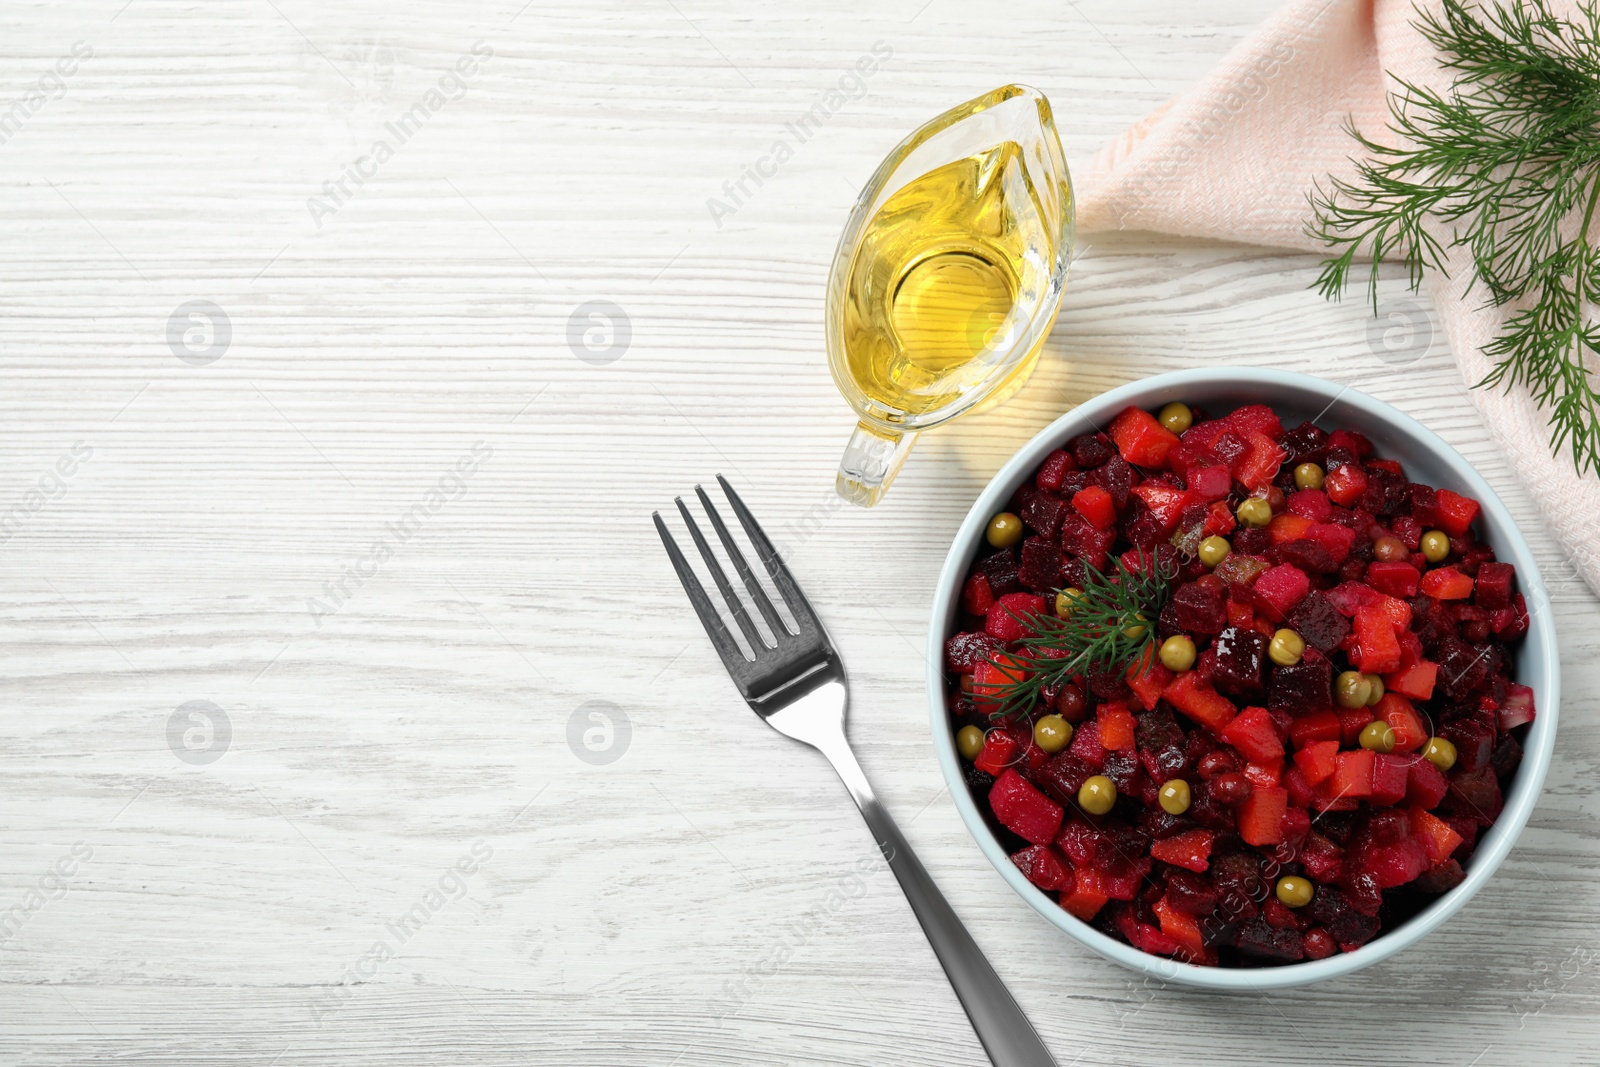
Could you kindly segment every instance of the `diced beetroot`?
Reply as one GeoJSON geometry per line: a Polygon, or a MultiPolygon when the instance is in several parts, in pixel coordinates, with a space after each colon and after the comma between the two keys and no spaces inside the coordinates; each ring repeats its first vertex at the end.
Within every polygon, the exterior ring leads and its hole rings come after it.
{"type": "Polygon", "coordinates": [[[1491,611],[1510,607],[1515,575],[1515,566],[1494,561],[1485,561],[1479,565],[1474,582],[1474,601],[1478,606],[1491,611]]]}
{"type": "Polygon", "coordinates": [[[1257,846],[1277,845],[1283,841],[1283,817],[1288,805],[1288,792],[1280,787],[1256,787],[1238,809],[1238,825],[1239,833],[1246,843],[1257,846]]]}
{"type": "Polygon", "coordinates": [[[1433,894],[1441,894],[1455,888],[1465,880],[1465,871],[1455,859],[1448,860],[1424,872],[1411,885],[1419,892],[1433,894]]]}
{"type": "Polygon", "coordinates": [[[1427,856],[1422,846],[1414,839],[1409,837],[1390,845],[1372,845],[1361,849],[1353,859],[1358,868],[1369,874],[1380,888],[1392,888],[1409,882],[1417,877],[1427,866],[1427,856]]]}
{"type": "Polygon", "coordinates": [[[1063,808],[1026,781],[1015,769],[1007,768],[992,787],[988,798],[991,809],[1002,824],[1025,840],[1037,845],[1046,845],[1053,841],[1061,824],[1063,808]]]}
{"type": "Polygon", "coordinates": [[[1300,808],[1309,807],[1315,799],[1314,787],[1309,783],[1298,766],[1289,765],[1283,774],[1281,783],[1287,792],[1289,797],[1290,811],[1300,808]]]}
{"type": "Polygon", "coordinates": [[[1490,827],[1498,816],[1503,804],[1501,789],[1492,768],[1486,767],[1479,770],[1465,773],[1455,772],[1449,778],[1449,789],[1441,810],[1449,814],[1471,818],[1481,827],[1490,827]]]}
{"type": "Polygon", "coordinates": [[[1229,625],[1217,638],[1211,651],[1216,655],[1212,674],[1214,684],[1231,692],[1248,694],[1260,691],[1263,684],[1263,669],[1269,642],[1265,636],[1257,631],[1229,625]]]}
{"type": "Polygon", "coordinates": [[[1241,953],[1268,961],[1285,963],[1294,962],[1304,958],[1303,936],[1296,930],[1288,929],[1278,930],[1259,918],[1242,922],[1234,936],[1233,944],[1241,953]]]}
{"type": "Polygon", "coordinates": [[[1408,785],[1408,761],[1406,757],[1392,754],[1377,753],[1373,761],[1373,778],[1369,803],[1376,805],[1396,805],[1406,797],[1408,785]]]}
{"type": "Polygon", "coordinates": [[[1373,454],[1373,447],[1369,439],[1364,435],[1356,431],[1340,429],[1332,432],[1328,439],[1328,447],[1346,449],[1359,460],[1364,460],[1373,454]]]}
{"type": "Polygon", "coordinates": [[[1000,729],[991,729],[985,734],[984,745],[974,763],[975,767],[985,773],[998,777],[1021,758],[1021,746],[1008,732],[1000,729]]]}
{"type": "Polygon", "coordinates": [[[1039,534],[1048,538],[1054,538],[1059,531],[1064,514],[1070,509],[1062,498],[1052,493],[1039,491],[1034,493],[1023,507],[1020,514],[1025,523],[1039,534]]]}
{"type": "Polygon", "coordinates": [[[1391,532],[1409,549],[1413,552],[1418,551],[1420,544],[1420,538],[1423,531],[1423,525],[1412,515],[1400,515],[1393,518],[1391,522],[1391,532]]]}
{"type": "Polygon", "coordinates": [[[1464,838],[1447,823],[1423,809],[1415,809],[1410,812],[1414,834],[1422,845],[1427,856],[1429,866],[1434,866],[1447,861],[1464,838]]]}
{"type": "Polygon", "coordinates": [[[1080,819],[1075,819],[1064,824],[1054,844],[1059,849],[1064,852],[1076,867],[1085,867],[1095,863],[1103,846],[1110,847],[1109,839],[1106,834],[1080,819]]]}
{"type": "Polygon", "coordinates": [[[1280,418],[1267,404],[1252,404],[1239,407],[1227,416],[1225,420],[1240,436],[1248,436],[1251,432],[1265,435],[1276,441],[1284,438],[1284,431],[1280,418]]]}
{"type": "Polygon", "coordinates": [[[1287,615],[1310,591],[1310,583],[1305,573],[1291,564],[1284,564],[1270,568],[1262,573],[1253,586],[1254,601],[1257,608],[1265,608],[1267,616],[1276,621],[1283,621],[1287,615]]]}
{"type": "Polygon", "coordinates": [[[996,601],[987,578],[981,574],[972,574],[963,586],[962,599],[963,610],[969,615],[985,615],[996,601]]]}
{"type": "Polygon", "coordinates": [[[1103,888],[1103,880],[1097,871],[1087,868],[1075,868],[1071,891],[1064,891],[1059,898],[1062,908],[1084,922],[1091,921],[1109,899],[1103,888]]]}
{"type": "Polygon", "coordinates": [[[972,673],[978,664],[1004,650],[999,641],[986,633],[968,632],[956,634],[947,640],[945,651],[947,669],[959,674],[972,673]]]}
{"type": "Polygon", "coordinates": [[[1100,467],[1115,453],[1109,437],[1103,433],[1086,433],[1070,440],[1067,447],[1072,453],[1075,461],[1080,468],[1086,469],[1100,467]]]}
{"type": "Polygon", "coordinates": [[[1218,634],[1226,627],[1225,590],[1221,582],[1208,580],[1189,583],[1178,589],[1172,600],[1179,627],[1192,634],[1218,634]]]}
{"type": "Polygon", "coordinates": [[[1337,762],[1338,744],[1336,740],[1312,742],[1297,750],[1293,757],[1294,762],[1311,785],[1316,785],[1327,779],[1334,773],[1337,762]]]}
{"type": "Polygon", "coordinates": [[[1050,593],[1062,586],[1063,556],[1053,541],[1040,537],[1030,537],[1023,543],[1018,578],[1023,586],[1037,593],[1050,593]]]}
{"type": "Polygon", "coordinates": [[[1360,607],[1380,605],[1385,597],[1362,582],[1356,581],[1346,581],[1326,591],[1326,596],[1335,609],[1346,618],[1353,618],[1360,607]]]}
{"type": "Polygon", "coordinates": [[[1039,469],[1035,481],[1039,489],[1059,493],[1066,473],[1076,469],[1077,465],[1071,454],[1067,451],[1058,449],[1049,454],[1039,469]]]}
{"type": "Polygon", "coordinates": [[[1104,464],[1089,473],[1085,484],[1099,486],[1109,491],[1116,507],[1120,510],[1128,503],[1130,489],[1134,481],[1133,468],[1119,454],[1113,453],[1104,464]]]}
{"type": "Polygon", "coordinates": [[[1122,411],[1111,424],[1109,433],[1125,460],[1132,464],[1145,467],[1158,467],[1163,465],[1168,453],[1179,441],[1178,437],[1159,423],[1154,417],[1144,410],[1130,406],[1122,411]]]}
{"type": "Polygon", "coordinates": [[[1340,566],[1335,560],[1332,554],[1317,541],[1305,537],[1278,546],[1277,550],[1280,563],[1292,564],[1308,574],[1332,574],[1340,570],[1340,566]]]}
{"type": "Polygon", "coordinates": [[[1034,633],[1029,621],[1030,616],[1046,614],[1046,602],[1044,597],[1035,594],[1018,592],[1006,594],[1000,597],[986,614],[985,631],[1003,642],[1009,643],[1034,633]]]}
{"type": "Polygon", "coordinates": [[[1527,633],[1530,621],[1523,594],[1515,593],[1511,608],[1497,609],[1491,612],[1491,626],[1496,636],[1508,642],[1516,640],[1527,633]]]}
{"type": "Polygon", "coordinates": [[[1177,870],[1168,873],[1166,899],[1175,909],[1191,915],[1209,916],[1217,906],[1217,894],[1209,880],[1187,871],[1177,870]]]}
{"type": "Polygon", "coordinates": [[[977,571],[985,577],[994,596],[1017,590],[1019,586],[1017,579],[1017,553],[1012,549],[1005,549],[979,560],[977,564],[977,571]]]}
{"type": "Polygon", "coordinates": [[[1221,732],[1236,714],[1236,706],[1226,698],[1217,693],[1211,686],[1200,678],[1197,671],[1189,671],[1178,675],[1163,691],[1163,697],[1177,710],[1215,732],[1221,732]]]}
{"type": "Polygon", "coordinates": [[[1349,633],[1350,627],[1346,620],[1334,607],[1326,595],[1317,590],[1312,590],[1289,614],[1286,621],[1302,638],[1307,644],[1325,655],[1330,654],[1349,633]]]}
{"type": "Polygon", "coordinates": [[[1219,501],[1227,496],[1231,488],[1232,476],[1227,466],[1218,466],[1191,467],[1188,472],[1187,479],[1190,491],[1203,502],[1219,501]]]}
{"type": "Polygon", "coordinates": [[[1500,652],[1491,644],[1469,644],[1452,636],[1446,636],[1437,642],[1434,651],[1440,668],[1438,680],[1445,696],[1458,702],[1482,691],[1493,679],[1500,664],[1500,652]]]}
{"type": "Polygon", "coordinates": [[[976,665],[973,670],[972,698],[981,710],[995,710],[1003,701],[1009,689],[1026,679],[1028,672],[1014,657],[1004,653],[998,653],[976,665]]]}
{"type": "Polygon", "coordinates": [[[1342,507],[1350,507],[1360,500],[1367,488],[1367,476],[1358,464],[1348,464],[1327,472],[1323,488],[1332,502],[1342,507]]]}
{"type": "Polygon", "coordinates": [[[1331,711],[1322,711],[1301,716],[1295,719],[1290,728],[1291,743],[1298,749],[1322,742],[1332,742],[1337,749],[1341,733],[1339,716],[1331,711]]]}
{"type": "Polygon", "coordinates": [[[1305,535],[1308,540],[1314,541],[1327,549],[1336,564],[1343,563],[1348,556],[1354,544],[1356,532],[1348,527],[1332,523],[1315,523],[1306,529],[1305,535]]]}
{"type": "Polygon", "coordinates": [[[1417,634],[1409,630],[1398,630],[1394,633],[1401,653],[1401,661],[1395,673],[1405,671],[1416,665],[1421,661],[1424,651],[1421,639],[1417,634]]]}
{"type": "Polygon", "coordinates": [[[1417,569],[1407,562],[1391,562],[1375,561],[1368,564],[1366,575],[1368,583],[1374,588],[1387,595],[1397,597],[1410,597],[1416,595],[1421,577],[1417,569]]]}
{"type": "Polygon", "coordinates": [[[1304,518],[1315,524],[1326,523],[1331,515],[1331,504],[1325,492],[1315,489],[1302,489],[1289,494],[1287,498],[1287,509],[1291,513],[1304,518]]]}
{"type": "Polygon", "coordinates": [[[1310,815],[1306,808],[1293,803],[1291,790],[1290,804],[1285,811],[1282,822],[1283,841],[1291,847],[1298,848],[1309,833],[1312,824],[1310,815]]]}
{"type": "Polygon", "coordinates": [[[1460,772],[1472,773],[1487,767],[1494,740],[1495,728],[1473,719],[1461,719],[1447,724],[1440,729],[1439,735],[1453,743],[1457,753],[1457,766],[1460,772]]]}
{"type": "Polygon", "coordinates": [[[1508,683],[1506,696],[1498,715],[1499,729],[1504,732],[1533,721],[1536,716],[1534,693],[1530,687],[1519,683],[1508,683]]]}
{"type": "Polygon", "coordinates": [[[1371,795],[1373,782],[1374,752],[1368,749],[1356,749],[1339,753],[1334,774],[1328,781],[1333,792],[1340,797],[1352,799],[1363,799],[1371,795]]]}
{"type": "Polygon", "coordinates": [[[1058,891],[1067,885],[1070,875],[1069,870],[1053,849],[1042,845],[1032,845],[1013,854],[1010,858],[1028,880],[1041,889],[1048,891],[1058,891]]]}
{"type": "Polygon", "coordinates": [[[1133,901],[1143,887],[1143,881],[1154,864],[1149,857],[1142,857],[1134,866],[1102,871],[1102,886],[1112,900],[1133,901]]]}
{"type": "Polygon", "coordinates": [[[1300,854],[1300,859],[1310,877],[1322,882],[1336,881],[1342,874],[1344,851],[1330,839],[1316,832],[1310,832],[1307,837],[1300,854]]]}
{"type": "Polygon", "coordinates": [[[1268,680],[1268,707],[1298,716],[1331,709],[1333,672],[1331,660],[1310,648],[1298,664],[1273,669],[1268,680]]]}
{"type": "Polygon", "coordinates": [[[1476,500],[1459,495],[1447,489],[1438,489],[1437,494],[1437,520],[1440,528],[1454,538],[1466,534],[1472,522],[1479,513],[1480,505],[1476,500]]]}
{"type": "Polygon", "coordinates": [[[1080,723],[1075,730],[1067,751],[1087,763],[1097,768],[1104,768],[1107,748],[1102,743],[1100,737],[1100,724],[1096,719],[1080,723]]]}
{"type": "Polygon", "coordinates": [[[1232,745],[1252,761],[1262,763],[1282,757],[1284,750],[1267,709],[1263,707],[1246,707],[1220,733],[1221,739],[1232,745]]]}
{"type": "Polygon", "coordinates": [[[1438,669],[1437,664],[1424,660],[1420,660],[1411,666],[1384,676],[1384,682],[1386,690],[1417,701],[1423,701],[1431,699],[1436,682],[1438,669]]]}
{"type": "Polygon", "coordinates": [[[1406,801],[1415,806],[1431,809],[1439,805],[1447,793],[1448,781],[1443,773],[1432,763],[1425,759],[1415,759],[1408,765],[1408,778],[1406,794],[1406,801]]]}
{"type": "Polygon", "coordinates": [[[1419,588],[1422,593],[1437,600],[1465,600],[1473,594],[1474,580],[1454,567],[1447,566],[1433,569],[1421,576],[1419,588]]]}
{"type": "Polygon", "coordinates": [[[1383,674],[1397,669],[1400,664],[1400,650],[1389,615],[1379,605],[1368,605],[1357,610],[1354,621],[1354,632],[1358,644],[1357,665],[1362,672],[1383,674]]]}
{"type": "Polygon", "coordinates": [[[1375,717],[1366,706],[1352,709],[1340,708],[1334,710],[1340,724],[1339,738],[1342,747],[1350,748],[1356,746],[1361,732],[1375,717]]]}
{"type": "Polygon", "coordinates": [[[1115,529],[1102,529],[1095,527],[1072,509],[1063,519],[1060,531],[1060,543],[1063,551],[1078,556],[1097,569],[1104,567],[1106,554],[1116,541],[1117,534],[1115,529]]]}

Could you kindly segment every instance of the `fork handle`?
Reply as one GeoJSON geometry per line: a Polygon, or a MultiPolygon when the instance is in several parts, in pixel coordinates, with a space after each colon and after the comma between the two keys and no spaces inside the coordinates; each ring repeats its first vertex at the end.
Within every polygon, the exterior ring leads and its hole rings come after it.
{"type": "Polygon", "coordinates": [[[896,823],[876,797],[847,741],[841,735],[838,741],[820,747],[852,795],[931,944],[994,1067],[1058,1067],[1027,1018],[902,835],[896,823]]]}

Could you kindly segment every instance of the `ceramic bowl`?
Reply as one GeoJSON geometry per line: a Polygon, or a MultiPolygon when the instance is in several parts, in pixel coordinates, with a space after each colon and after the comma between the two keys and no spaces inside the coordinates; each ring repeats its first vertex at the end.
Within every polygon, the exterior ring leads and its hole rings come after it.
{"type": "Polygon", "coordinates": [[[1242,366],[1165,373],[1106,392],[1056,420],[1006,462],[978,497],[956,535],[939,578],[929,626],[927,683],[933,735],[940,765],[961,816],[977,845],[1006,882],[1049,922],[1107,959],[1163,980],[1215,990],[1258,991],[1302,985],[1348,974],[1402,951],[1442,925],[1484,885],[1508,854],[1537,802],[1551,760],[1559,702],[1558,648],[1548,597],[1529,546],[1498,496],[1458,452],[1411,417],[1354,388],[1302,374],[1242,366]],[[1493,827],[1484,832],[1467,868],[1464,882],[1400,925],[1384,931],[1357,951],[1287,965],[1246,968],[1200,967],[1145,953],[1078,920],[1025,878],[993,835],[964,781],[946,704],[942,646],[957,624],[961,585],[982,544],[987,523],[1050,452],[1079,434],[1107,426],[1119,411],[1130,405],[1153,411],[1176,399],[1222,412],[1247,403],[1268,403],[1290,427],[1308,418],[1329,430],[1343,428],[1362,432],[1373,442],[1378,456],[1401,461],[1410,479],[1464,493],[1480,502],[1479,529],[1500,560],[1514,564],[1530,615],[1530,629],[1517,652],[1513,677],[1534,689],[1538,715],[1526,734],[1524,759],[1505,795],[1504,810],[1493,827]]]}

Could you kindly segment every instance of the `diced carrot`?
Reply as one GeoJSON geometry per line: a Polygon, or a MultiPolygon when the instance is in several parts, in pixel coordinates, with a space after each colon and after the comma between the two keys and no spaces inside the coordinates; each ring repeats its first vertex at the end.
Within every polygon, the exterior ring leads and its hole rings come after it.
{"type": "Polygon", "coordinates": [[[1130,752],[1135,750],[1135,718],[1125,703],[1118,701],[1102,703],[1097,710],[1100,743],[1108,750],[1130,752]]]}

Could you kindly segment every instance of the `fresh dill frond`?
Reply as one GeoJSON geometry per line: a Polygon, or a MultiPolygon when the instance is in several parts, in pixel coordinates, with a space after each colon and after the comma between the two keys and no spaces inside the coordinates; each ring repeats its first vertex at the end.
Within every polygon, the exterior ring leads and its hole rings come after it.
{"type": "Polygon", "coordinates": [[[1600,195],[1600,16],[1592,0],[1579,4],[1576,18],[1556,16],[1546,0],[1524,0],[1486,6],[1446,0],[1437,14],[1420,10],[1416,27],[1455,77],[1443,92],[1402,81],[1389,98],[1389,130],[1398,144],[1385,144],[1348,126],[1364,153],[1354,181],[1332,179],[1309,195],[1314,217],[1306,231],[1333,249],[1315,285],[1328,298],[1345,291],[1358,253],[1371,256],[1368,290],[1376,314],[1378,271],[1383,262],[1403,262],[1415,291],[1428,268],[1443,271],[1448,249],[1465,246],[1494,306],[1509,308],[1505,328],[1484,350],[1496,365],[1475,387],[1524,387],[1549,415],[1552,449],[1569,453],[1579,473],[1600,472],[1600,398],[1588,361],[1600,353],[1600,326],[1586,321],[1584,304],[1600,299],[1600,254],[1589,237],[1600,195]]]}
{"type": "Polygon", "coordinates": [[[1120,557],[1115,559],[1115,575],[1108,576],[1091,566],[1086,567],[1083,588],[1057,591],[1069,607],[1068,613],[1015,616],[1030,632],[1018,641],[1016,650],[990,660],[1009,681],[999,685],[991,696],[998,705],[990,716],[1002,720],[1030,710],[1044,694],[1070,682],[1075,675],[1118,670],[1153,654],[1157,620],[1166,603],[1178,570],[1174,561],[1163,568],[1154,553],[1139,553],[1134,570],[1126,566],[1120,557]]]}

